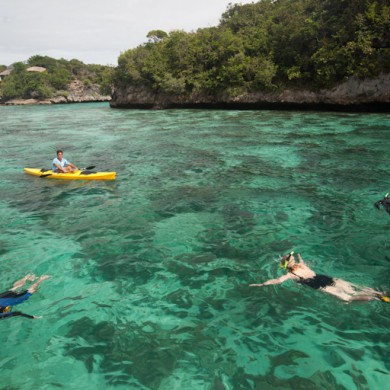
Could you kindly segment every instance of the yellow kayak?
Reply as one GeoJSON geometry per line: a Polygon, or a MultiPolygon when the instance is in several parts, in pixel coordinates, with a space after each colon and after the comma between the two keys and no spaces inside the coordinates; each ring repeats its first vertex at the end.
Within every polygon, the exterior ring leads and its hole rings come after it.
{"type": "Polygon", "coordinates": [[[50,179],[73,180],[115,180],[116,176],[116,172],[98,172],[86,170],[77,170],[72,172],[60,173],[56,173],[51,170],[44,170],[37,168],[24,168],[24,172],[31,175],[50,179]]]}

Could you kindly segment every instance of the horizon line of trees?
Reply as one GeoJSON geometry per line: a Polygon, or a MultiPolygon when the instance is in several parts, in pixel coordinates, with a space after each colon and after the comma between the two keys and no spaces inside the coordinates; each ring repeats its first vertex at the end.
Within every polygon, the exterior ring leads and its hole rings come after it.
{"type": "Polygon", "coordinates": [[[232,96],[255,91],[270,91],[288,86],[308,87],[314,89],[329,87],[352,76],[363,78],[376,76],[383,72],[388,73],[390,69],[390,7],[387,0],[264,0],[245,5],[231,4],[223,14],[217,27],[201,28],[194,32],[152,30],[147,36],[148,42],[126,51],[119,56],[113,79],[114,89],[132,85],[146,87],[156,92],[189,95],[196,93],[218,94],[227,93],[232,96]]]}

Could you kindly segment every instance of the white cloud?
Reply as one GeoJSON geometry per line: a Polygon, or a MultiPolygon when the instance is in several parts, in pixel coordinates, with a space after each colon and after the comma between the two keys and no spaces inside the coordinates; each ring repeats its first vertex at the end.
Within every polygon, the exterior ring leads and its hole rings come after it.
{"type": "Polygon", "coordinates": [[[140,0],[114,0],[110,2],[98,0],[0,0],[0,64],[8,65],[17,61],[25,61],[31,56],[37,54],[69,59],[76,58],[86,63],[115,64],[120,53],[145,42],[147,33],[151,30],[158,29],[169,31],[179,29],[190,31],[205,27],[217,25],[222,14],[230,3],[250,3],[253,1],[208,0],[140,0]]]}

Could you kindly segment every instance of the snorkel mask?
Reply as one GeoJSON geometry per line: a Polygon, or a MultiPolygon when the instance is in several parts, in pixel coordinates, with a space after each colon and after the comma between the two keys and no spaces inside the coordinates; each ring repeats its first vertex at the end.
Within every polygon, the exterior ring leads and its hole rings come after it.
{"type": "Polygon", "coordinates": [[[290,258],[294,253],[294,251],[291,251],[286,258],[283,263],[280,264],[280,268],[284,268],[283,269],[287,270],[288,263],[290,259],[290,258]]]}

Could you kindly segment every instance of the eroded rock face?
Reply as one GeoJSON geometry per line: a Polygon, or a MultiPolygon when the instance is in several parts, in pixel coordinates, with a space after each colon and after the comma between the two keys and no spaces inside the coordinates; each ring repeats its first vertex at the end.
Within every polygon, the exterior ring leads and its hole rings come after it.
{"type": "Polygon", "coordinates": [[[354,76],[343,83],[329,90],[321,90],[315,93],[307,91],[284,91],[280,97],[285,101],[295,101],[305,103],[320,103],[346,105],[368,103],[375,102],[390,103],[390,75],[382,75],[377,78],[373,79],[360,80],[354,76]]]}
{"type": "Polygon", "coordinates": [[[73,80],[69,87],[69,93],[66,98],[67,102],[84,102],[103,101],[107,101],[111,100],[111,96],[104,96],[99,93],[99,85],[94,84],[87,86],[83,84],[80,80],[73,80]]]}
{"type": "Polygon", "coordinates": [[[29,99],[14,99],[4,102],[5,105],[21,105],[44,104],[59,104],[68,103],[91,102],[102,102],[111,100],[111,96],[101,95],[99,91],[99,84],[94,84],[86,85],[79,80],[74,80],[70,85],[67,91],[62,95],[57,96],[46,99],[39,99],[35,98],[29,99]]]}
{"type": "Polygon", "coordinates": [[[235,97],[229,97],[226,93],[218,96],[195,94],[188,96],[156,93],[144,87],[134,86],[123,88],[118,88],[114,91],[110,105],[117,108],[151,108],[196,107],[243,108],[259,108],[272,106],[276,108],[285,106],[308,107],[344,107],[355,108],[363,107],[382,110],[388,109],[390,105],[390,74],[383,74],[376,78],[363,80],[353,77],[333,88],[316,91],[297,89],[287,89],[281,92],[266,93],[262,92],[250,93],[235,97]]]}

